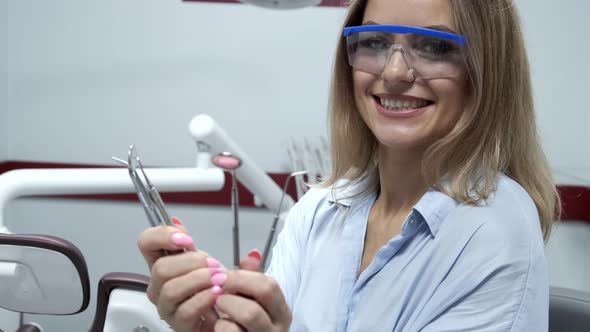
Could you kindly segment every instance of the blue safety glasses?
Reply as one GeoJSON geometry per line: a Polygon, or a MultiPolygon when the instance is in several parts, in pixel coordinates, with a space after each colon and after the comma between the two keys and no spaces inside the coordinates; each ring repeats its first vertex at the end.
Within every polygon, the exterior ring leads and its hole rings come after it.
{"type": "Polygon", "coordinates": [[[364,25],[345,28],[343,34],[346,39],[349,64],[355,69],[377,75],[381,74],[392,59],[397,50],[408,69],[412,74],[414,78],[432,79],[453,77],[461,74],[464,70],[464,50],[466,43],[465,37],[450,32],[418,27],[395,25],[364,25]]]}

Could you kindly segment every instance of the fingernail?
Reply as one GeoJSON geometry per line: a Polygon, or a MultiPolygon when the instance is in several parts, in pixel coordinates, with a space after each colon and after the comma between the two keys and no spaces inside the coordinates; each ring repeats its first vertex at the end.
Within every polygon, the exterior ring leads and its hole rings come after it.
{"type": "Polygon", "coordinates": [[[173,217],[172,220],[172,222],[176,225],[182,226],[183,224],[180,220],[179,218],[175,217],[173,217]]]}
{"type": "Polygon", "coordinates": [[[180,246],[187,246],[191,244],[193,244],[193,239],[189,236],[183,233],[175,233],[171,235],[171,240],[175,245],[180,246]]]}
{"type": "Polygon", "coordinates": [[[221,287],[224,285],[227,278],[227,275],[224,273],[218,273],[211,277],[211,280],[212,284],[217,286],[221,287]]]}
{"type": "Polygon", "coordinates": [[[222,267],[221,263],[217,260],[211,257],[207,257],[207,263],[209,268],[220,268],[222,267]]]}
{"type": "Polygon", "coordinates": [[[223,291],[223,289],[217,285],[216,285],[211,288],[211,292],[216,295],[218,295],[222,293],[223,291]]]}
{"type": "Polygon", "coordinates": [[[257,249],[253,249],[247,256],[259,260],[257,261],[261,261],[262,257],[262,256],[259,250],[257,249]]]}
{"type": "Polygon", "coordinates": [[[213,276],[219,273],[225,272],[225,269],[220,267],[216,267],[214,268],[210,268],[210,276],[213,276]]]}

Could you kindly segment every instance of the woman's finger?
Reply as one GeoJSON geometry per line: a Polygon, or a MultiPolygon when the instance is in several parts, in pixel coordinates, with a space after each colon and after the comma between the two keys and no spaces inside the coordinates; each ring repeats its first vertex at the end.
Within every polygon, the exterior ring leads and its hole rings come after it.
{"type": "Polygon", "coordinates": [[[253,249],[248,255],[248,256],[240,260],[240,269],[252,271],[259,271],[261,266],[261,256],[260,252],[256,249],[253,249]]]}
{"type": "Polygon", "coordinates": [[[190,233],[179,218],[175,216],[173,216],[171,221],[175,226],[177,228],[182,232],[186,234],[190,234],[190,233]]]}
{"type": "Polygon", "coordinates": [[[138,239],[138,246],[147,263],[150,270],[155,261],[164,256],[164,250],[171,252],[175,252],[185,249],[191,251],[195,251],[195,246],[191,237],[182,230],[178,228],[169,226],[159,226],[146,229],[140,235],[138,239]]]}
{"type": "Polygon", "coordinates": [[[202,324],[200,327],[199,331],[202,332],[207,332],[214,331],[214,327],[216,323],[219,318],[215,309],[211,307],[206,313],[200,317],[202,324]]]}
{"type": "Polygon", "coordinates": [[[218,273],[220,269],[216,269],[202,268],[170,280],[162,286],[159,297],[158,306],[162,314],[169,315],[175,311],[180,304],[195,294],[213,287],[211,280],[212,275],[218,273]]]}
{"type": "Polygon", "coordinates": [[[170,322],[174,327],[175,329],[185,331],[192,331],[203,325],[213,325],[217,318],[212,315],[212,311],[214,307],[218,294],[222,291],[218,289],[209,288],[194,295],[179,305],[174,312],[170,313],[163,312],[159,312],[163,318],[170,322]]]}
{"type": "Polygon", "coordinates": [[[233,321],[244,327],[248,331],[268,331],[272,326],[272,322],[266,311],[256,302],[242,296],[230,294],[224,294],[219,296],[216,307],[219,311],[227,315],[233,321]]]}
{"type": "Polygon", "coordinates": [[[171,279],[176,278],[196,270],[208,267],[216,268],[217,267],[221,268],[222,266],[215,259],[208,257],[207,253],[201,251],[197,252],[186,252],[174,255],[166,256],[159,259],[153,264],[151,271],[151,276],[147,291],[149,299],[155,303],[158,301],[162,286],[171,279]],[[211,263],[216,263],[215,265],[211,263]]]}
{"type": "Polygon", "coordinates": [[[218,319],[215,325],[214,331],[217,332],[247,332],[247,330],[246,330],[234,322],[231,321],[226,319],[218,319]]]}
{"type": "Polygon", "coordinates": [[[262,273],[243,270],[227,271],[227,276],[222,286],[226,294],[237,294],[254,299],[268,314],[272,322],[283,322],[291,320],[291,314],[281,289],[275,279],[262,273]]]}
{"type": "MultiPolygon", "coordinates": [[[[198,293],[211,291],[214,295],[222,292],[218,287],[212,290],[212,286],[211,279],[212,275],[225,270],[222,268],[202,268],[173,279],[163,285],[160,294],[157,307],[161,317],[173,317],[175,312],[179,310],[178,307],[183,303],[198,293]]],[[[202,321],[200,328],[194,328],[199,331],[212,331],[218,316],[211,303],[208,302],[203,305],[209,308],[206,312],[199,317],[202,321]]],[[[196,297],[193,302],[203,297],[196,297]]],[[[201,306],[197,302],[196,306],[201,306]]]]}

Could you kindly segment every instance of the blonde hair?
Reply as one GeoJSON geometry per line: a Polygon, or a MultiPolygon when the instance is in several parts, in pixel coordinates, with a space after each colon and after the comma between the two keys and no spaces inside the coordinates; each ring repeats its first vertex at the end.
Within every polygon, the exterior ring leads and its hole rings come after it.
{"type": "MultiPolygon", "coordinates": [[[[528,61],[516,8],[510,0],[450,0],[459,32],[467,38],[466,61],[469,84],[469,111],[464,112],[452,131],[429,147],[423,157],[423,174],[428,183],[462,203],[475,205],[488,198],[494,192],[498,173],[502,172],[523,186],[535,203],[538,211],[544,238],[548,239],[552,225],[559,217],[559,199],[547,161],[541,148],[536,128],[528,61]],[[444,185],[440,182],[445,175],[449,182],[444,185]]],[[[322,186],[333,186],[340,178],[348,178],[351,184],[366,176],[371,177],[368,190],[375,189],[380,184],[375,160],[378,146],[376,139],[361,117],[355,103],[351,68],[348,64],[345,39],[340,37],[336,53],[329,108],[329,117],[333,164],[332,172],[329,178],[322,182],[322,186]]],[[[352,1],[344,26],[361,25],[367,0],[352,1]]]]}

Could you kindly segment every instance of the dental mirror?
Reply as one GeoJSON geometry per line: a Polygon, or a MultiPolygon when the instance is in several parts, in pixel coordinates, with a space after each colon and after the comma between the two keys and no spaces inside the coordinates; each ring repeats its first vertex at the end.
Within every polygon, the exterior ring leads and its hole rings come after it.
{"type": "Polygon", "coordinates": [[[242,163],[241,159],[228,152],[222,152],[212,158],[212,163],[216,166],[230,173],[232,178],[231,201],[232,209],[234,218],[232,231],[233,237],[233,253],[234,267],[239,268],[240,253],[239,244],[239,231],[238,212],[239,202],[238,195],[237,180],[235,172],[240,167],[242,163]]]}

